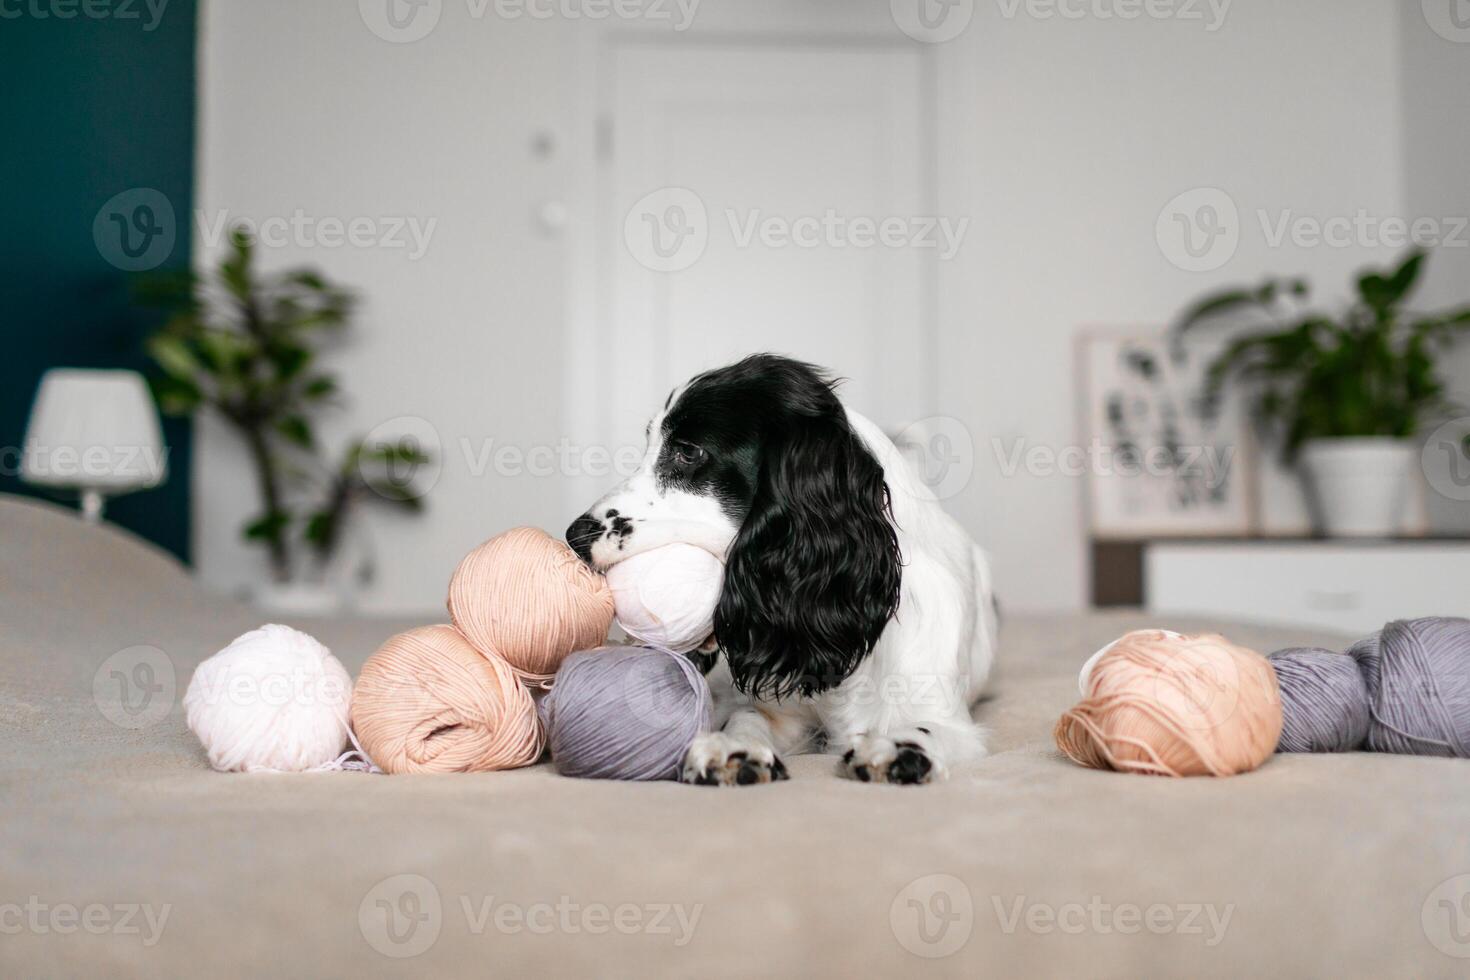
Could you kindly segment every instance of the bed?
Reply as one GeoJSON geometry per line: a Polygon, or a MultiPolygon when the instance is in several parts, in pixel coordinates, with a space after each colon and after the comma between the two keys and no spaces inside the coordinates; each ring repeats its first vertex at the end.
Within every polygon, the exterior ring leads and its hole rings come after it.
{"type": "MultiPolygon", "coordinates": [[[[177,704],[195,663],[262,618],[248,606],[206,592],[171,558],[117,529],[89,527],[45,503],[0,499],[0,976],[415,976],[439,974],[585,976],[1182,975],[1455,976],[1470,970],[1470,836],[1470,762],[1376,755],[1278,756],[1257,772],[1229,779],[1154,779],[1082,770],[1059,755],[1050,736],[1057,715],[1076,699],[1075,670],[1089,652],[1145,619],[1129,612],[1006,620],[995,690],[975,711],[992,732],[993,755],[938,786],[887,787],[840,780],[834,755],[794,756],[789,783],[732,789],[565,780],[545,765],[497,774],[412,777],[359,774],[243,775],[211,772],[177,704]],[[141,679],[163,704],[131,716],[108,658],[140,646],[160,651],[165,668],[141,679]]],[[[323,639],[353,672],[386,635],[415,623],[346,618],[292,623],[323,639]]],[[[1305,642],[1341,647],[1350,637],[1185,619],[1176,629],[1216,628],[1262,651],[1305,642]]]]}

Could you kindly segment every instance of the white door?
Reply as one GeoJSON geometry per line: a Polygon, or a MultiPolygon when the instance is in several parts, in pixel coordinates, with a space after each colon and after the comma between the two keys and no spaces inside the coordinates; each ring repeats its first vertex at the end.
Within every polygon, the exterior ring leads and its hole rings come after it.
{"type": "Polygon", "coordinates": [[[610,445],[641,444],[643,424],[673,386],[698,372],[762,350],[805,358],[848,378],[844,396],[885,428],[897,429],[932,412],[936,352],[933,325],[933,268],[944,239],[925,224],[932,213],[932,139],[925,97],[927,65],[917,46],[706,44],[679,46],[634,42],[614,44],[601,94],[608,131],[600,197],[600,256],[596,387],[588,396],[610,445]]]}

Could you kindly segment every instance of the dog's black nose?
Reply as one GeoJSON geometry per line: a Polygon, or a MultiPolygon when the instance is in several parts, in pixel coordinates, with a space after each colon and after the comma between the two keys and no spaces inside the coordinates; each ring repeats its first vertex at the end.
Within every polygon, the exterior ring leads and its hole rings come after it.
{"type": "Polygon", "coordinates": [[[583,560],[590,563],[592,546],[602,535],[604,528],[602,522],[585,513],[570,524],[565,533],[566,541],[583,560]]]}

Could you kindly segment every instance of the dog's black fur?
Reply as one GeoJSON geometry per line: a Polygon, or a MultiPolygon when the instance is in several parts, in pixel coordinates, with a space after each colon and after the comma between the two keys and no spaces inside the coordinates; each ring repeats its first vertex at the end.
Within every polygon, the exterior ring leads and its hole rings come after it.
{"type": "Polygon", "coordinates": [[[730,551],[714,623],[716,639],[740,691],[764,697],[807,696],[829,689],[848,677],[871,651],[900,601],[901,560],[882,468],[851,428],[830,380],[811,364],[761,353],[695,378],[663,417],[662,447],[656,469],[659,482],[714,497],[739,530],[730,551]]]}

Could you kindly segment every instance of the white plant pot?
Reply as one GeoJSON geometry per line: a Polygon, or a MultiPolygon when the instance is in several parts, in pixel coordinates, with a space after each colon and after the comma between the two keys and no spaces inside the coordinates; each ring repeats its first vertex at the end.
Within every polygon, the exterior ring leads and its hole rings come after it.
{"type": "Polygon", "coordinates": [[[1300,461],[1309,499],[1318,529],[1331,537],[1389,537],[1403,533],[1410,519],[1412,468],[1419,452],[1411,441],[1385,437],[1311,439],[1302,446],[1300,461]]]}

